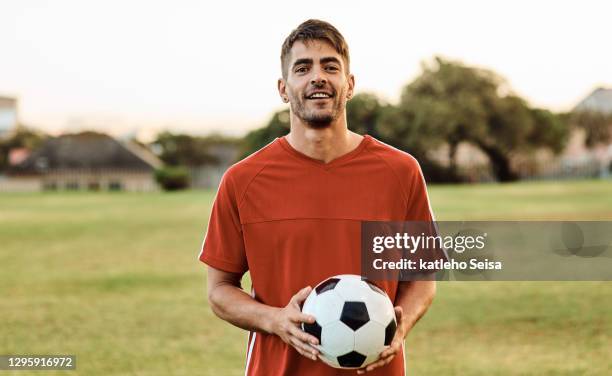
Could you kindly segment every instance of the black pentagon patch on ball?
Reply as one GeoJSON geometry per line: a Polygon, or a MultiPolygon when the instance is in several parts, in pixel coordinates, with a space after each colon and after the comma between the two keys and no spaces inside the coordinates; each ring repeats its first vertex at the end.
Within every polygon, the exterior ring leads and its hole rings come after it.
{"type": "Polygon", "coordinates": [[[349,301],[345,302],[341,313],[340,321],[341,321],[355,331],[364,325],[370,320],[367,308],[364,302],[353,302],[349,301]]]}
{"type": "Polygon", "coordinates": [[[339,278],[329,278],[329,279],[323,282],[315,288],[316,293],[319,294],[324,293],[322,292],[328,291],[334,289],[337,284],[340,280],[339,278]]]}
{"type": "Polygon", "coordinates": [[[386,294],[383,290],[373,283],[367,280],[364,280],[372,290],[376,292],[386,296],[386,294]]]}
{"type": "Polygon", "coordinates": [[[396,325],[397,327],[395,320],[391,320],[391,321],[387,326],[385,329],[385,338],[384,343],[385,347],[390,345],[393,338],[396,330],[396,325]]]}
{"type": "Polygon", "coordinates": [[[320,344],[321,342],[321,333],[322,329],[320,325],[315,321],[315,322],[311,324],[309,323],[303,323],[303,331],[317,338],[320,344]]]}
{"type": "Polygon", "coordinates": [[[338,357],[337,358],[339,365],[343,367],[361,367],[367,357],[355,351],[351,352],[346,354],[338,357]]]}

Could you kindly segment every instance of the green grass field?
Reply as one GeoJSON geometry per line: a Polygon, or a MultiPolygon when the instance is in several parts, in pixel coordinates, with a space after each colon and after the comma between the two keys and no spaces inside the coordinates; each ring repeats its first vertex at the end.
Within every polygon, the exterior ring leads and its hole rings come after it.
{"type": "MultiPolygon", "coordinates": [[[[44,194],[0,194],[0,354],[77,354],[77,372],[13,372],[14,375],[242,375],[247,334],[216,318],[209,309],[205,297],[205,268],[197,260],[214,192],[190,192],[180,193],[127,194],[54,193],[44,194]]],[[[438,295],[429,312],[411,333],[407,341],[408,372],[412,375],[612,375],[612,282],[445,282],[439,284],[438,295]]],[[[575,219],[612,220],[612,182],[587,182],[539,183],[468,186],[436,186],[429,189],[437,220],[482,219],[575,219]]]]}

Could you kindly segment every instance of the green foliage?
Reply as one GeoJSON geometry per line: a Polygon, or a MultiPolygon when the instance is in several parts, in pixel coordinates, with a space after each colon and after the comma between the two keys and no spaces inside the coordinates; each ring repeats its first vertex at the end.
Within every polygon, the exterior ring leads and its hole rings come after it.
{"type": "Polygon", "coordinates": [[[287,109],[276,112],[266,126],[252,131],[250,132],[244,137],[240,146],[240,159],[242,159],[263,147],[273,141],[275,138],[284,136],[289,132],[290,116],[289,109],[287,109]]]}
{"type": "Polygon", "coordinates": [[[200,137],[183,134],[173,134],[169,132],[163,132],[158,135],[156,140],[152,143],[153,147],[157,147],[160,151],[159,158],[168,165],[175,166],[199,166],[215,164],[219,163],[218,158],[211,153],[211,148],[216,145],[231,144],[238,144],[236,139],[215,134],[204,137],[200,137]]]}
{"type": "Polygon", "coordinates": [[[168,166],[159,169],[155,171],[155,178],[158,183],[164,190],[169,191],[179,190],[188,188],[190,184],[190,175],[188,169],[182,166],[168,166]]]}
{"type": "Polygon", "coordinates": [[[517,180],[518,176],[511,166],[511,157],[520,153],[528,153],[542,147],[548,148],[556,152],[561,150],[568,136],[568,128],[562,118],[544,110],[531,108],[523,99],[511,93],[507,83],[498,75],[488,70],[469,67],[457,62],[448,61],[438,57],[432,63],[423,65],[423,73],[414,81],[404,88],[399,106],[399,117],[403,117],[403,121],[398,122],[399,126],[411,128],[409,140],[405,141],[407,149],[424,150],[435,149],[443,143],[449,144],[450,176],[458,176],[455,164],[456,151],[459,143],[468,142],[478,147],[489,157],[494,173],[499,181],[517,180]]]}
{"type": "Polygon", "coordinates": [[[385,108],[376,95],[371,93],[361,93],[357,94],[347,102],[346,110],[348,127],[353,131],[360,134],[368,134],[374,137],[379,138],[378,134],[377,123],[385,108]]]}

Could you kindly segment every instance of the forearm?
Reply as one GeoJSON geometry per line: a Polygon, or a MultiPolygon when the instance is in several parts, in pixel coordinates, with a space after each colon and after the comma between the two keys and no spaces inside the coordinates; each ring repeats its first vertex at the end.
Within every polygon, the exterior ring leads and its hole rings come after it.
{"type": "Polygon", "coordinates": [[[272,333],[272,318],[279,308],[269,306],[257,301],[239,287],[229,284],[225,284],[217,286],[209,292],[209,302],[214,313],[222,319],[236,326],[246,330],[272,333]]]}
{"type": "Polygon", "coordinates": [[[432,302],[436,292],[436,281],[403,281],[399,283],[395,304],[397,306],[401,306],[403,311],[403,318],[402,322],[404,333],[408,333],[420,318],[425,314],[432,302]]]}

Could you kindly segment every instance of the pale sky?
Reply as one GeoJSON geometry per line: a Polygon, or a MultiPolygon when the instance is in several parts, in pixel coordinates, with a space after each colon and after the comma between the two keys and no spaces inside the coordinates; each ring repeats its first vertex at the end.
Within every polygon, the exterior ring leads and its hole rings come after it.
{"type": "Polygon", "coordinates": [[[568,110],[597,86],[612,87],[611,2],[589,0],[573,1],[425,1],[421,2],[367,1],[221,1],[47,0],[1,0],[0,5],[0,94],[19,97],[19,115],[22,122],[50,132],[96,129],[119,135],[141,128],[152,130],[166,129],[203,134],[214,130],[235,135],[264,125],[274,111],[284,107],[277,94],[276,81],[280,74],[279,57],[281,44],[292,29],[307,18],[318,18],[331,22],[342,32],[349,44],[357,91],[370,91],[391,102],[397,101],[402,87],[419,74],[421,61],[440,55],[472,65],[492,69],[507,79],[514,91],[534,105],[557,111],[568,110]]]}

